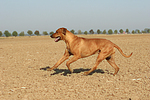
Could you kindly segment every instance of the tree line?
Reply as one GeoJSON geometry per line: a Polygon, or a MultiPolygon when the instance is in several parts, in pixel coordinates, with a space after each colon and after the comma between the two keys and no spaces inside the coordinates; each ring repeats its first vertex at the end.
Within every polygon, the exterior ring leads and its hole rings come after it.
{"type": "MultiPolygon", "coordinates": [[[[146,28],[142,31],[138,30],[139,29],[133,30],[131,31],[133,32],[129,32],[129,29],[126,29],[125,31],[122,29],[121,28],[118,32],[118,30],[114,30],[114,31],[111,29],[107,30],[109,31],[103,30],[102,32],[99,28],[95,33],[93,29],[92,28],[89,32],[87,31],[83,32],[80,30],[79,30],[75,33],[75,30],[74,29],[70,30],[73,34],[85,34],[85,35],[90,34],[119,34],[117,33],[121,34],[126,33],[127,34],[131,33],[130,34],[140,33],[138,34],[143,33],[150,33],[150,29],[146,28]]],[[[19,33],[17,31],[13,31],[11,34],[8,30],[5,30],[3,34],[1,30],[0,33],[0,37],[3,36],[9,37],[10,36],[16,36],[14,37],[19,36],[23,36],[27,35],[23,32],[25,31],[23,31],[19,33]]],[[[33,32],[30,30],[28,30],[27,33],[29,36],[35,35],[39,36],[37,35],[42,35],[42,34],[45,35],[50,35],[54,33],[53,31],[52,31],[48,33],[47,31],[43,31],[43,33],[41,34],[40,33],[37,29],[35,32],[33,32]]]]}
{"type": "MultiPolygon", "coordinates": [[[[19,36],[23,36],[27,35],[23,32],[25,31],[23,31],[19,33],[17,31],[13,31],[12,34],[7,30],[5,30],[3,34],[1,30],[0,33],[0,37],[4,35],[5,36],[7,37],[12,36],[16,36],[14,37],[19,36]]],[[[37,35],[41,35],[39,31],[37,29],[34,33],[30,30],[27,31],[27,32],[29,36],[35,35],[39,36],[37,35]]],[[[47,31],[43,31],[43,35],[48,35],[48,33],[47,31]]],[[[55,32],[50,32],[49,34],[53,34],[55,32]]]]}

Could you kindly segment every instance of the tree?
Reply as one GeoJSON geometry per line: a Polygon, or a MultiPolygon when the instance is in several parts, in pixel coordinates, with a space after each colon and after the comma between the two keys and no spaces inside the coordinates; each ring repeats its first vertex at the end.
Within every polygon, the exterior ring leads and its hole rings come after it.
{"type": "Polygon", "coordinates": [[[138,33],[140,33],[140,30],[138,30],[138,33]]]}
{"type": "Polygon", "coordinates": [[[31,30],[28,30],[27,33],[31,36],[33,33],[31,30]]]}
{"type": "Polygon", "coordinates": [[[97,32],[99,35],[101,33],[100,29],[98,29],[97,32]]]}
{"type": "Polygon", "coordinates": [[[123,33],[123,29],[120,29],[119,32],[122,33],[123,33]]]}
{"type": "Polygon", "coordinates": [[[78,30],[78,34],[81,34],[82,33],[81,30],[78,30]]]}
{"type": "Polygon", "coordinates": [[[129,33],[129,29],[126,29],[126,33],[129,33]]]}
{"type": "Polygon", "coordinates": [[[47,31],[43,31],[43,35],[48,35],[47,31]]]}
{"type": "Polygon", "coordinates": [[[84,33],[86,36],[88,32],[86,31],[84,33]]]}
{"type": "Polygon", "coordinates": [[[2,31],[0,31],[0,38],[3,34],[2,31]]]}
{"type": "Polygon", "coordinates": [[[53,32],[52,30],[49,34],[51,35],[55,33],[53,32]]]}
{"type": "Polygon", "coordinates": [[[141,30],[137,29],[133,32],[136,33],[140,33],[140,31],[141,30]]]}
{"type": "Polygon", "coordinates": [[[74,32],[73,28],[70,32],[74,34],[75,30],[74,32]]]}
{"type": "Polygon", "coordinates": [[[37,30],[33,33],[38,36],[39,35],[39,31],[37,30]]]}
{"type": "Polygon", "coordinates": [[[94,32],[92,28],[89,32],[92,34],[94,34],[94,32]]]}
{"type": "Polygon", "coordinates": [[[106,30],[105,31],[104,29],[103,34],[106,34],[106,30]]]}
{"type": "Polygon", "coordinates": [[[113,33],[112,29],[109,29],[108,32],[108,34],[112,34],[113,33]]]}
{"type": "Polygon", "coordinates": [[[119,32],[116,30],[115,29],[114,34],[117,34],[119,32]]]}
{"type": "Polygon", "coordinates": [[[133,29],[132,33],[134,34],[135,32],[133,29]]]}
{"type": "Polygon", "coordinates": [[[17,35],[18,37],[18,35],[17,31],[13,31],[12,35],[16,37],[17,35]]]}
{"type": "Polygon", "coordinates": [[[4,33],[6,37],[7,37],[11,36],[11,32],[10,34],[8,30],[7,29],[4,33]]]}
{"type": "Polygon", "coordinates": [[[23,30],[19,35],[20,36],[24,36],[25,35],[23,30]]]}
{"type": "Polygon", "coordinates": [[[143,29],[142,33],[146,33],[143,29]]]}

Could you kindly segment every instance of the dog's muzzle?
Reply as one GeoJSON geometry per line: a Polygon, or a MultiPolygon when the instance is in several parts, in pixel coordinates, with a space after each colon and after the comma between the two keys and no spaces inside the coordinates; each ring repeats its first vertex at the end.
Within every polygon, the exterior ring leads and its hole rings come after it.
{"type": "Polygon", "coordinates": [[[57,37],[56,37],[54,41],[57,42],[62,38],[59,36],[57,37]]]}
{"type": "Polygon", "coordinates": [[[53,34],[49,36],[52,38],[55,38],[55,40],[53,41],[57,42],[62,39],[61,38],[60,36],[56,37],[53,36],[53,34]]]}

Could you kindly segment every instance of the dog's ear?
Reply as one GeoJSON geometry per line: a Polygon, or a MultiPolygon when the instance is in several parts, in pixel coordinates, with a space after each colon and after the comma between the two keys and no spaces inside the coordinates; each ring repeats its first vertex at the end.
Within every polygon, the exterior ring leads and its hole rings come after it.
{"type": "Polygon", "coordinates": [[[67,29],[65,28],[64,29],[63,27],[62,32],[65,36],[66,34],[67,29]]]}

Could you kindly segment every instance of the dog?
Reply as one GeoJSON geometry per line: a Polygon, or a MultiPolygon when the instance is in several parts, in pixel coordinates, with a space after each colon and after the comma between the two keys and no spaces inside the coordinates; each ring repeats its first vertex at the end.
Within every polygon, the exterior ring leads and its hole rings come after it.
{"type": "Polygon", "coordinates": [[[76,61],[81,58],[87,57],[92,55],[98,53],[98,58],[97,56],[96,62],[90,70],[86,72],[84,72],[84,75],[87,75],[96,69],[100,62],[102,62],[105,58],[109,64],[115,69],[114,76],[118,73],[119,69],[119,68],[115,63],[114,57],[115,53],[115,48],[119,49],[118,50],[124,57],[129,58],[133,53],[133,52],[128,56],[124,54],[120,47],[113,43],[109,40],[105,39],[95,38],[88,39],[88,38],[79,37],[75,35],[69,31],[65,28],[59,28],[55,33],[50,36],[51,38],[55,38],[55,42],[62,40],[66,43],[66,47],[65,52],[61,59],[52,67],[47,69],[47,71],[50,71],[56,68],[67,59],[72,55],[74,56],[66,63],[66,65],[71,73],[72,72],[74,71],[70,68],[70,64],[76,61]]]}

